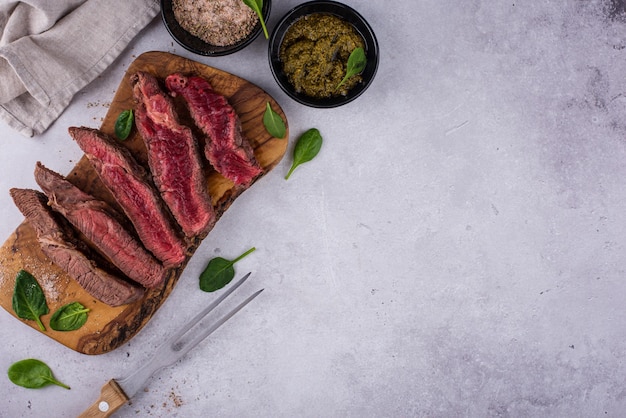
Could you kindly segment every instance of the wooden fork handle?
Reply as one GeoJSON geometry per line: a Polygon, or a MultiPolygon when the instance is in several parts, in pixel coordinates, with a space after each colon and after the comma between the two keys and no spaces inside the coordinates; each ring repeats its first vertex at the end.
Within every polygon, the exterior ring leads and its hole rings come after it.
{"type": "Polygon", "coordinates": [[[114,379],[110,379],[101,389],[100,397],[92,405],[79,415],[79,418],[84,418],[109,417],[119,408],[129,401],[129,399],[114,379]]]}

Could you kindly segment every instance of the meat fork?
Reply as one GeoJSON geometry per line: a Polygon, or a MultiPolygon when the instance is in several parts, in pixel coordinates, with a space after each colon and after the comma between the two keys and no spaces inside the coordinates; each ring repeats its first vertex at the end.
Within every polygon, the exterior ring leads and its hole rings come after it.
{"type": "Polygon", "coordinates": [[[185,355],[194,347],[222,325],[261,293],[264,289],[258,290],[232,310],[213,323],[204,320],[207,315],[247,280],[251,273],[247,273],[218,298],[183,326],[180,330],[170,337],[159,347],[148,361],[125,378],[109,380],[102,388],[99,399],[82,413],[78,418],[97,417],[108,417],[132,398],[153,374],[163,368],[172,364],[185,355]],[[195,330],[188,333],[194,326],[195,330]]]}

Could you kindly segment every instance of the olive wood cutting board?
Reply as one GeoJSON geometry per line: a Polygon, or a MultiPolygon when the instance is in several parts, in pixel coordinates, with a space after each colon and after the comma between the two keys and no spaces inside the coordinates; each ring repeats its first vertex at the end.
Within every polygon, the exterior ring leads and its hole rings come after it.
{"type": "MultiPolygon", "coordinates": [[[[113,350],[126,342],[141,330],[173,290],[187,262],[204,237],[197,238],[191,246],[186,262],[177,269],[171,270],[167,280],[161,287],[146,291],[144,297],[136,302],[118,307],[111,307],[98,301],[87,293],[71,278],[55,265],[42,253],[33,229],[25,220],[15,230],[0,249],[0,305],[15,317],[12,307],[12,298],[16,274],[22,269],[28,271],[37,279],[44,291],[51,312],[41,317],[46,328],[45,335],[76,351],[87,354],[101,354],[113,350]],[[91,310],[85,326],[75,331],[59,332],[49,328],[49,318],[59,307],[76,300],[91,310]]],[[[211,83],[216,91],[226,97],[240,118],[243,132],[251,143],[256,157],[266,174],[279,163],[287,148],[288,134],[282,139],[273,138],[266,130],[262,121],[267,102],[287,122],[284,112],[275,100],[259,87],[239,77],[197,62],[164,52],[147,52],[136,58],[128,68],[113,99],[100,128],[105,134],[114,135],[114,124],[120,112],[134,107],[129,77],[137,71],[147,71],[162,80],[171,73],[178,72],[203,76],[211,83]]],[[[244,190],[235,187],[233,183],[210,168],[207,162],[205,172],[208,186],[218,219],[244,190]]],[[[69,180],[82,189],[118,207],[111,195],[104,187],[85,155],[67,176],[69,180]]],[[[134,126],[130,137],[124,142],[139,162],[146,165],[147,159],[144,143],[134,126]]],[[[174,99],[182,122],[192,127],[191,119],[180,99],[174,99]]],[[[39,331],[35,321],[17,319],[39,331]]],[[[258,185],[253,184],[249,189],[254,190],[258,185]]]]}

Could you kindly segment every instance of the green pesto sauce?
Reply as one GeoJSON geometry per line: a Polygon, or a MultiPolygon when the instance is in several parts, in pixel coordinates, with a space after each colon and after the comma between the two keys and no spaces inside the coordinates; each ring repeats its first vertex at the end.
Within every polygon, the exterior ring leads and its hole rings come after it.
{"type": "Polygon", "coordinates": [[[340,18],[332,15],[321,13],[315,13],[299,19],[288,29],[282,42],[279,57],[283,64],[283,70],[291,83],[298,92],[314,98],[326,98],[347,94],[349,90],[361,81],[361,75],[356,75],[347,80],[339,89],[335,89],[346,74],[347,62],[351,52],[358,47],[365,48],[364,41],[351,25],[340,18]]]}

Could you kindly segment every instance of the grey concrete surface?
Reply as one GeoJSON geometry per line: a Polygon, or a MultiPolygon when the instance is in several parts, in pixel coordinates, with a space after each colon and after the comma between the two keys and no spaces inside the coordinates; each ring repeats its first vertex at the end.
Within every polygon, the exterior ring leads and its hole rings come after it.
{"type": "MultiPolygon", "coordinates": [[[[357,102],[332,110],[309,109],[290,100],[274,82],[267,61],[267,41],[261,38],[236,55],[217,58],[194,57],[171,40],[157,18],[103,75],[78,94],[68,109],[46,134],[29,140],[0,125],[0,235],[6,238],[23,219],[8,197],[9,187],[36,187],[31,172],[38,159],[59,172],[68,172],[82,155],[65,132],[69,125],[99,126],[126,67],[141,53],[151,49],[172,52],[244,77],[272,94],[287,112],[291,131],[289,151],[279,166],[237,200],[196,253],[172,295],[141,333],[114,352],[99,356],[79,355],[20,323],[5,312],[0,312],[0,369],[5,370],[15,361],[34,356],[46,362],[71,388],[21,389],[0,376],[1,417],[76,416],[95,399],[103,383],[142,363],[163,339],[214,298],[198,290],[197,277],[212,256],[234,257],[253,245],[258,249],[235,267],[238,273],[252,271],[255,282],[248,289],[266,288],[258,300],[179,363],[160,372],[117,417],[626,417],[626,68],[626,7],[622,1],[412,1],[378,2],[346,0],[372,24],[381,47],[380,66],[375,82],[357,102]],[[319,155],[285,181],[295,137],[316,126],[326,140],[319,155]]],[[[297,1],[273,1],[269,30],[297,1]]]]}

